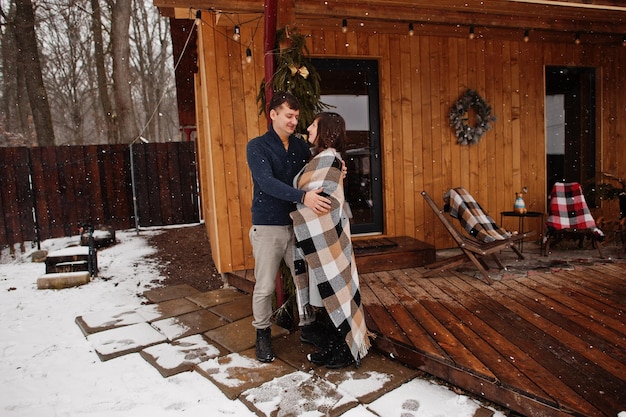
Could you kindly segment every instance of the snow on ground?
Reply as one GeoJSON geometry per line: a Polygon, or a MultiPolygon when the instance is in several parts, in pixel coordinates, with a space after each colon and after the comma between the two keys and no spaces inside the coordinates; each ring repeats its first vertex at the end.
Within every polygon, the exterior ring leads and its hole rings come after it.
{"type": "MultiPolygon", "coordinates": [[[[137,353],[125,355],[102,363],[75,321],[76,317],[121,308],[139,308],[144,300],[139,294],[159,284],[154,284],[160,277],[155,265],[145,258],[155,250],[148,246],[146,237],[160,230],[143,230],[138,237],[134,230],[116,232],[117,245],[98,251],[99,274],[87,285],[59,290],[38,290],[36,280],[45,273],[45,264],[31,262],[31,254],[35,249],[13,256],[6,247],[0,254],[0,403],[0,415],[5,417],[20,416],[44,417],[53,416],[91,417],[144,416],[255,416],[240,400],[230,400],[209,380],[196,372],[186,372],[165,378],[137,353]]],[[[359,406],[345,413],[345,417],[368,416],[438,417],[443,416],[472,417],[479,404],[467,397],[456,394],[444,387],[416,379],[379,398],[367,407],[359,406]]],[[[79,235],[71,238],[52,239],[42,242],[41,248],[50,252],[79,244],[79,235]]],[[[495,411],[494,416],[503,417],[501,413],[495,411]]]]}

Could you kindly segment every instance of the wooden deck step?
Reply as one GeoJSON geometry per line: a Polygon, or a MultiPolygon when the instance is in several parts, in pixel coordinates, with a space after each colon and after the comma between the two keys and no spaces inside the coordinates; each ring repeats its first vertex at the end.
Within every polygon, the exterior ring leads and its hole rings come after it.
{"type": "MultiPolygon", "coordinates": [[[[435,262],[435,248],[431,245],[410,237],[402,236],[400,237],[360,239],[356,238],[353,242],[358,273],[366,273],[423,266],[435,262]]],[[[254,285],[254,274],[252,270],[243,270],[226,273],[228,284],[237,288],[247,293],[251,293],[254,285]]]]}
{"type": "Polygon", "coordinates": [[[399,269],[420,267],[431,263],[435,261],[435,250],[434,246],[410,237],[404,236],[399,237],[368,239],[355,239],[353,242],[358,272],[363,273],[385,271],[399,269]]]}

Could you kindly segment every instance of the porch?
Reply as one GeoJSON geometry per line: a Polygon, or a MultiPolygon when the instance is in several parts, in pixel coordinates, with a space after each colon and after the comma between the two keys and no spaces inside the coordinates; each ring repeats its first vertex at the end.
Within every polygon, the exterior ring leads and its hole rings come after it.
{"type": "MultiPolygon", "coordinates": [[[[592,251],[567,250],[565,256],[540,257],[528,250],[530,261],[517,266],[503,254],[505,264],[512,266],[510,271],[500,274],[497,281],[490,286],[471,276],[475,270],[451,271],[433,278],[423,278],[424,268],[416,267],[360,273],[362,295],[368,326],[377,336],[373,343],[376,348],[401,362],[429,373],[465,390],[527,416],[615,416],[626,409],[626,325],[623,318],[626,295],[626,264],[620,261],[600,261],[592,251]]],[[[613,246],[611,255],[624,256],[621,248],[613,246]]]]}

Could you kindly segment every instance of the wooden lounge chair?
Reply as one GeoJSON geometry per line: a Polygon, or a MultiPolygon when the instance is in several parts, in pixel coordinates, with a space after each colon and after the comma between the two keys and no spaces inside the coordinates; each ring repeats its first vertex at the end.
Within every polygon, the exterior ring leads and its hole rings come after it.
{"type": "Polygon", "coordinates": [[[602,242],[605,236],[592,216],[588,207],[580,184],[576,182],[566,183],[556,182],[551,191],[549,206],[549,214],[546,223],[546,231],[544,235],[544,255],[550,254],[550,247],[564,239],[578,240],[578,246],[582,249],[584,238],[589,239],[594,247],[598,250],[600,257],[604,259],[602,242]]]}
{"type": "Polygon", "coordinates": [[[449,190],[444,199],[449,201],[450,211],[450,216],[445,214],[424,190],[421,194],[425,200],[435,213],[461,250],[461,255],[441,260],[426,266],[426,268],[431,270],[422,275],[429,276],[456,267],[466,262],[471,261],[481,274],[484,282],[491,285],[493,281],[488,272],[489,268],[484,259],[486,256],[490,256],[501,270],[505,268],[497,255],[500,250],[511,248],[520,259],[524,259],[523,255],[516,245],[521,240],[533,234],[532,232],[513,235],[500,227],[493,220],[479,205],[464,188],[460,187],[449,190]],[[451,222],[450,217],[456,217],[465,228],[464,232],[459,231],[451,222]]]}

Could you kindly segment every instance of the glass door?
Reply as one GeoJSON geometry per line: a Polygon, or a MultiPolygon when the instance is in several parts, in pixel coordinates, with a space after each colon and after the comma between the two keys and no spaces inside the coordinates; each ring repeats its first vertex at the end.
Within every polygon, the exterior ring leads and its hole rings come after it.
{"type": "Polygon", "coordinates": [[[326,110],[339,113],[346,121],[348,144],[347,149],[344,153],[348,172],[345,182],[346,197],[353,214],[351,225],[352,234],[379,234],[383,232],[383,214],[380,145],[378,77],[378,62],[374,60],[328,59],[313,59],[313,64],[321,79],[321,101],[331,107],[326,110]]]}

